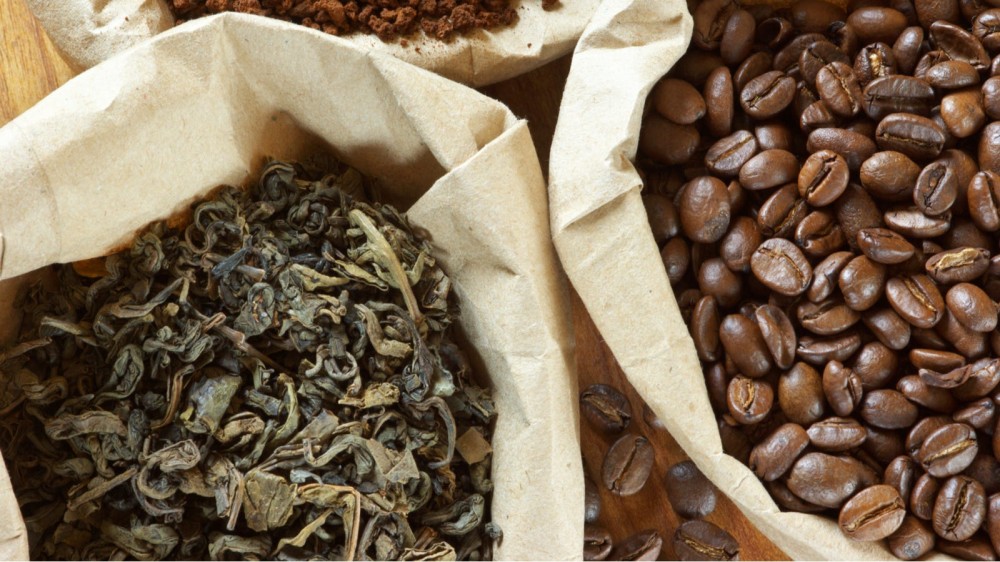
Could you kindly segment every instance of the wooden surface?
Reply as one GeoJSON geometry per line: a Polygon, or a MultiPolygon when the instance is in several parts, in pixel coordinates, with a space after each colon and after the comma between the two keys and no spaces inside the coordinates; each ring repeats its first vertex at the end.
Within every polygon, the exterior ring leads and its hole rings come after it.
{"type": "MultiPolygon", "coordinates": [[[[634,415],[630,430],[644,435],[656,445],[656,465],[648,483],[640,493],[624,498],[605,493],[600,521],[617,541],[643,529],[657,528],[665,539],[661,559],[670,559],[675,557],[670,538],[681,520],[671,509],[662,482],[668,466],[688,458],[665,429],[656,428],[656,422],[643,415],[643,403],[628,383],[613,357],[601,339],[578,297],[573,294],[573,306],[580,388],[598,382],[612,385],[626,392],[631,402],[634,415]]],[[[12,119],[73,76],[73,72],[62,60],[22,0],[0,0],[0,127],[12,119]]],[[[549,151],[564,82],[570,67],[569,57],[565,57],[527,75],[482,89],[484,93],[505,102],[515,114],[528,119],[543,169],[547,169],[549,151]]],[[[786,556],[754,528],[730,501],[720,496],[718,507],[708,519],[732,533],[742,544],[742,560],[787,560],[786,556]]],[[[600,482],[600,468],[604,454],[614,438],[595,432],[585,421],[580,428],[586,474],[596,482],[600,482]]]]}

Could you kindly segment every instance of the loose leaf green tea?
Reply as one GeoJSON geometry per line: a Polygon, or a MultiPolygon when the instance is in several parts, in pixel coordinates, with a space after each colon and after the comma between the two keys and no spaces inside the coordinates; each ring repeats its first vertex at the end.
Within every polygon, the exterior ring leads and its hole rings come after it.
{"type": "Polygon", "coordinates": [[[468,360],[450,334],[457,311],[449,279],[434,260],[429,243],[391,206],[363,202],[374,186],[355,170],[337,164],[329,175],[314,167],[272,162],[249,191],[226,187],[195,207],[188,226],[178,229],[159,222],[140,235],[128,250],[106,258],[106,276],[86,279],[67,266],[55,268],[56,281],[30,286],[17,302],[24,315],[18,343],[0,354],[0,444],[28,530],[32,557],[68,559],[383,559],[436,560],[489,558],[501,531],[489,521],[491,430],[496,415],[490,391],[475,382],[468,360]]]}

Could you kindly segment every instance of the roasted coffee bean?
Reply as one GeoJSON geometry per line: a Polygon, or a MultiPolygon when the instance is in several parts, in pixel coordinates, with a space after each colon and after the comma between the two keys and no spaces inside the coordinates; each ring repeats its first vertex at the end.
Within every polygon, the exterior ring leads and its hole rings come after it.
{"type": "Polygon", "coordinates": [[[905,446],[907,453],[914,458],[928,436],[946,425],[950,424],[953,420],[947,416],[933,416],[931,417],[926,417],[917,422],[910,430],[907,435],[905,446]]]}
{"type": "Polygon", "coordinates": [[[828,256],[845,245],[846,239],[834,215],[826,211],[815,211],[802,218],[795,228],[794,240],[807,256],[815,258],[828,256]]]}
{"type": "Polygon", "coordinates": [[[727,402],[728,388],[730,377],[726,372],[725,364],[720,361],[705,367],[704,372],[705,381],[709,396],[710,401],[713,407],[717,412],[724,413],[728,410],[727,402]]]}
{"type": "Polygon", "coordinates": [[[698,519],[706,517],[714,511],[717,499],[716,487],[710,482],[692,461],[688,460],[675,464],[668,469],[664,482],[664,486],[672,508],[677,514],[686,519],[698,519]]]}
{"type": "Polygon", "coordinates": [[[992,358],[985,358],[976,361],[969,365],[970,374],[967,381],[952,392],[957,400],[969,401],[984,397],[992,393],[1000,382],[1000,359],[992,358]]]}
{"type": "Polygon", "coordinates": [[[846,15],[843,9],[835,4],[820,0],[802,0],[790,5],[790,18],[794,28],[804,33],[824,32],[833,22],[845,20],[846,15]]]}
{"type": "Polygon", "coordinates": [[[585,523],[595,523],[600,516],[601,508],[601,496],[596,486],[589,477],[585,477],[585,523]]]}
{"type": "Polygon", "coordinates": [[[736,3],[731,0],[705,0],[695,8],[692,15],[693,21],[692,43],[702,49],[711,51],[717,49],[724,33],[726,24],[730,16],[737,8],[736,3]]]}
{"type": "Polygon", "coordinates": [[[796,36],[777,52],[774,57],[773,68],[779,71],[786,72],[792,70],[799,60],[803,51],[815,42],[828,40],[823,34],[815,33],[807,33],[796,36]]]}
{"type": "Polygon", "coordinates": [[[783,480],[774,480],[776,481],[764,482],[765,486],[777,504],[784,510],[806,513],[814,513],[824,511],[826,508],[812,504],[803,500],[790,491],[783,480]]]}
{"type": "Polygon", "coordinates": [[[864,427],[854,419],[836,417],[832,417],[817,422],[811,425],[807,431],[809,442],[816,448],[826,452],[841,452],[860,447],[867,437],[867,433],[864,427]]]}
{"type": "Polygon", "coordinates": [[[861,319],[861,315],[847,306],[842,301],[828,300],[820,303],[814,303],[805,300],[796,307],[796,314],[799,322],[804,328],[817,335],[832,335],[841,333],[855,324],[861,319]]]}
{"type": "Polygon", "coordinates": [[[941,553],[961,560],[980,561],[991,561],[997,559],[997,553],[994,551],[988,538],[979,533],[969,539],[962,541],[951,541],[942,539],[937,542],[937,546],[941,553]]]}
{"type": "Polygon", "coordinates": [[[661,245],[669,239],[677,235],[680,229],[678,212],[669,198],[655,194],[643,195],[643,201],[650,227],[657,245],[661,245]]]}
{"type": "Polygon", "coordinates": [[[862,107],[866,114],[873,119],[880,120],[893,113],[904,113],[922,115],[929,115],[935,100],[934,89],[925,81],[914,77],[902,75],[893,75],[872,80],[865,86],[862,97],[862,107]]]}
{"type": "Polygon", "coordinates": [[[986,529],[992,545],[996,550],[1000,545],[1000,494],[994,494],[988,498],[986,529]]]}
{"type": "Polygon", "coordinates": [[[700,92],[688,82],[672,78],[664,78],[654,87],[650,94],[654,109],[665,118],[677,124],[686,125],[693,124],[704,116],[706,112],[706,106],[705,101],[700,92]]]}
{"type": "Polygon", "coordinates": [[[873,541],[888,537],[900,527],[906,515],[906,505],[895,488],[885,485],[876,485],[863,490],[849,500],[841,509],[838,520],[840,528],[848,538],[859,541],[873,541]]]}
{"type": "Polygon", "coordinates": [[[668,278],[672,284],[679,283],[686,273],[690,264],[690,251],[687,244],[683,238],[676,237],[669,240],[661,251],[661,258],[667,273],[668,278]]]}
{"type": "Polygon", "coordinates": [[[709,294],[700,299],[693,310],[690,325],[690,333],[700,359],[707,362],[718,361],[720,354],[719,328],[721,323],[717,301],[709,294]]]}
{"type": "Polygon", "coordinates": [[[987,495],[996,494],[1000,489],[1000,462],[993,456],[992,451],[988,452],[981,451],[963,474],[978,481],[982,484],[987,495]]]}
{"type": "Polygon", "coordinates": [[[769,121],[755,127],[754,131],[760,150],[780,149],[790,151],[793,147],[793,141],[792,132],[790,128],[781,122],[769,121]]]}
{"type": "Polygon", "coordinates": [[[823,390],[829,404],[836,415],[842,417],[849,416],[861,402],[863,395],[863,389],[861,379],[853,370],[846,367],[839,361],[830,361],[825,367],[822,378],[823,390]]]}
{"type": "Polygon", "coordinates": [[[872,484],[878,478],[873,470],[852,457],[840,457],[814,452],[803,456],[793,465],[786,483],[790,491],[800,498],[810,503],[828,508],[840,508],[846,500],[860,490],[872,484]]]}
{"type": "Polygon", "coordinates": [[[728,358],[735,363],[740,373],[749,377],[759,378],[769,373],[773,366],[770,353],[756,322],[738,314],[731,314],[724,318],[720,327],[720,340],[726,352],[728,358]]]}
{"type": "Polygon", "coordinates": [[[778,399],[780,408],[790,421],[803,425],[809,425],[822,418],[825,408],[825,396],[820,374],[811,366],[802,362],[798,362],[778,379],[778,399]]]}
{"type": "Polygon", "coordinates": [[[720,56],[714,52],[708,52],[697,49],[689,49],[677,62],[671,70],[670,74],[674,77],[689,82],[698,88],[706,84],[706,80],[710,74],[720,67],[726,68],[720,56]]]}
{"type": "Polygon", "coordinates": [[[783,295],[794,296],[801,294],[808,288],[812,280],[812,268],[799,248],[789,241],[781,238],[773,238],[763,242],[754,253],[751,259],[751,269],[756,278],[773,291],[783,295]]]}
{"type": "Polygon", "coordinates": [[[885,293],[890,304],[897,313],[912,325],[919,328],[930,328],[937,324],[943,317],[945,303],[935,283],[927,276],[922,274],[908,276],[894,277],[886,282],[885,293]]]}
{"type": "Polygon", "coordinates": [[[847,64],[840,62],[833,62],[820,69],[816,78],[816,89],[821,99],[833,113],[842,117],[850,117],[858,113],[861,109],[862,93],[853,69],[847,64]]]}
{"type": "Polygon", "coordinates": [[[934,44],[951,59],[967,62],[978,70],[983,70],[989,67],[991,61],[981,43],[970,33],[964,29],[952,23],[945,21],[936,21],[929,26],[929,35],[934,44]]]}
{"type": "Polygon", "coordinates": [[[958,353],[971,360],[977,359],[985,356],[990,351],[986,333],[973,330],[962,324],[947,307],[942,321],[934,328],[958,353]]]}
{"type": "Polygon", "coordinates": [[[940,115],[945,124],[948,134],[958,139],[970,137],[980,131],[987,121],[981,91],[978,86],[946,94],[942,99],[940,107],[940,115]]]}
{"type": "Polygon", "coordinates": [[[907,515],[896,532],[889,536],[887,542],[890,550],[894,556],[904,560],[916,560],[922,557],[933,549],[935,545],[935,535],[920,519],[907,515]]]}
{"type": "Polygon", "coordinates": [[[627,398],[618,390],[610,386],[602,384],[594,384],[587,387],[580,395],[581,411],[593,427],[601,431],[615,433],[623,431],[629,425],[632,415],[631,407],[627,398]]]}
{"type": "Polygon", "coordinates": [[[799,194],[812,206],[819,207],[831,204],[844,193],[848,184],[850,173],[846,162],[842,156],[830,150],[822,150],[809,155],[798,174],[798,184],[799,194]]]}
{"type": "Polygon", "coordinates": [[[756,221],[748,217],[737,217],[732,221],[730,229],[722,239],[719,246],[720,256],[728,268],[735,272],[750,272],[750,260],[753,253],[762,241],[761,231],[756,221]]]}
{"type": "Polygon", "coordinates": [[[719,179],[709,176],[702,176],[687,183],[682,189],[678,203],[681,224],[684,234],[694,242],[713,243],[721,239],[728,229],[731,215],[729,196],[725,184],[719,179]]]}
{"type": "Polygon", "coordinates": [[[934,22],[940,20],[951,21],[955,22],[960,21],[961,14],[958,0],[914,0],[914,5],[919,22],[925,28],[930,26],[934,22]]]}
{"type": "Polygon", "coordinates": [[[722,137],[731,133],[736,101],[735,98],[733,78],[728,68],[720,64],[706,78],[703,89],[703,96],[706,102],[706,115],[704,119],[704,124],[708,133],[715,137],[722,137]]]}
{"type": "Polygon", "coordinates": [[[1000,173],[1000,121],[994,121],[983,128],[978,147],[978,161],[982,170],[1000,173]]]}
{"type": "Polygon", "coordinates": [[[739,99],[741,108],[750,116],[756,119],[764,119],[774,116],[790,105],[795,95],[795,81],[779,70],[767,72],[751,80],[740,92],[739,99]]]}
{"type": "Polygon", "coordinates": [[[948,389],[957,387],[966,382],[971,374],[971,370],[967,366],[963,365],[946,371],[937,371],[925,368],[920,368],[918,375],[923,382],[932,387],[948,389]]]}
{"type": "Polygon", "coordinates": [[[739,175],[740,184],[746,189],[753,190],[767,189],[791,182],[795,182],[799,174],[799,162],[793,154],[785,150],[774,149],[761,152],[752,157],[740,168],[739,175]]]}
{"type": "Polygon", "coordinates": [[[951,209],[957,199],[959,186],[957,176],[945,162],[938,160],[925,166],[918,177],[913,194],[913,200],[917,208],[926,215],[931,217],[943,215],[951,209]]]}
{"type": "Polygon", "coordinates": [[[807,362],[814,365],[822,365],[831,361],[847,361],[859,348],[862,340],[856,331],[852,330],[839,335],[825,338],[818,338],[803,336],[799,338],[799,344],[796,352],[798,357],[807,362]]]}
{"type": "Polygon", "coordinates": [[[827,30],[827,35],[830,41],[839,47],[843,52],[849,56],[853,56],[858,50],[859,40],[857,34],[853,28],[844,21],[838,21],[830,24],[827,30]]]}
{"type": "Polygon", "coordinates": [[[738,422],[745,425],[757,424],[764,419],[770,412],[774,403],[773,390],[767,382],[759,379],[752,379],[739,374],[731,380],[729,386],[727,403],[730,415],[738,422]]]}
{"type": "MultiPolygon", "coordinates": [[[[937,282],[943,284],[949,284],[973,281],[983,275],[988,270],[990,262],[990,252],[982,248],[962,247],[937,253],[927,260],[925,268],[929,276],[937,282]]],[[[1000,221],[997,228],[1000,229],[1000,221]]]]}
{"type": "Polygon", "coordinates": [[[883,483],[891,486],[897,490],[904,502],[908,501],[916,481],[919,476],[918,467],[917,463],[909,456],[905,455],[900,455],[892,460],[887,466],[883,476],[883,483]]]}
{"type": "Polygon", "coordinates": [[[993,300],[980,288],[969,283],[959,283],[948,290],[946,297],[946,303],[950,311],[961,324],[974,331],[981,332],[989,332],[995,329],[997,325],[997,307],[993,300]]]}
{"type": "Polygon", "coordinates": [[[884,429],[872,426],[865,426],[867,437],[858,453],[869,458],[865,462],[880,472],[896,457],[905,454],[904,437],[899,431],[884,429]]]}
{"type": "Polygon", "coordinates": [[[854,258],[842,269],[838,281],[838,285],[843,296],[845,303],[851,308],[858,311],[866,310],[876,304],[883,294],[886,282],[886,272],[885,267],[862,255],[854,258]]]}
{"type": "Polygon", "coordinates": [[[845,192],[834,204],[834,209],[839,223],[849,244],[856,248],[858,232],[863,229],[880,227],[884,225],[881,211],[875,202],[861,186],[851,183],[845,192]]]}
{"type": "Polygon", "coordinates": [[[658,560],[662,550],[663,540],[658,531],[651,529],[642,531],[631,536],[622,541],[614,548],[609,557],[609,559],[627,561],[651,561],[658,560]]]}
{"type": "Polygon", "coordinates": [[[606,560],[612,551],[613,543],[610,533],[607,529],[593,524],[586,524],[584,530],[583,560],[596,561],[606,560]]]}
{"type": "Polygon", "coordinates": [[[859,39],[862,44],[877,42],[893,43],[907,26],[907,20],[905,15],[898,11],[890,8],[876,7],[865,7],[852,11],[847,19],[847,23],[857,34],[859,39]]]}
{"type": "Polygon", "coordinates": [[[891,265],[905,262],[914,255],[915,249],[906,239],[895,232],[884,228],[870,228],[859,231],[857,238],[858,246],[865,255],[874,262],[891,265]]]}
{"type": "Polygon", "coordinates": [[[639,149],[643,154],[664,165],[675,165],[687,162],[694,153],[700,141],[700,136],[696,127],[689,125],[678,125],[662,117],[656,113],[651,113],[644,119],[639,141],[639,149]]]}
{"type": "Polygon", "coordinates": [[[854,72],[862,89],[875,79],[897,74],[895,59],[891,48],[886,43],[876,42],[861,49],[854,60],[854,72]]]}
{"type": "Polygon", "coordinates": [[[862,134],[845,129],[831,128],[820,128],[809,133],[806,148],[811,153],[826,149],[831,150],[843,156],[850,170],[854,171],[859,170],[862,163],[877,151],[875,142],[870,138],[862,134]]]}
{"type": "Polygon", "coordinates": [[[893,45],[893,54],[897,67],[898,72],[902,74],[911,74],[914,70],[919,59],[921,46],[924,40],[924,29],[918,26],[913,26],[905,29],[899,36],[893,45]]]}
{"type": "Polygon", "coordinates": [[[739,543],[727,532],[712,523],[700,520],[691,520],[681,524],[675,532],[673,541],[674,551],[678,559],[683,561],[692,560],[739,560],[740,548],[739,543]]]}
{"type": "Polygon", "coordinates": [[[820,302],[830,297],[838,286],[838,282],[841,272],[854,257],[850,252],[842,251],[831,254],[822,260],[814,269],[813,281],[807,292],[807,298],[813,302],[820,302]]]}
{"type": "Polygon", "coordinates": [[[989,117],[993,119],[1000,119],[1000,77],[994,76],[985,81],[981,88],[981,93],[983,101],[984,110],[989,117]]]}
{"type": "Polygon", "coordinates": [[[910,350],[909,359],[913,366],[919,369],[927,369],[939,372],[947,372],[953,369],[959,368],[965,364],[964,358],[959,354],[953,352],[936,349],[915,348],[910,350]]]}
{"type": "Polygon", "coordinates": [[[915,458],[928,473],[935,477],[942,478],[958,474],[967,468],[975,457],[978,451],[978,443],[974,429],[966,424],[955,423],[944,426],[929,435],[924,441],[915,458]]]}
{"type": "Polygon", "coordinates": [[[891,350],[902,350],[909,344],[911,336],[911,326],[889,307],[866,313],[862,319],[869,330],[879,340],[880,344],[891,350]]]}
{"type": "Polygon", "coordinates": [[[928,522],[932,519],[935,502],[941,485],[940,481],[929,474],[925,473],[917,479],[910,497],[910,511],[917,517],[928,522]]]}
{"type": "Polygon", "coordinates": [[[919,60],[913,72],[913,76],[922,80],[926,80],[926,75],[930,68],[942,62],[951,60],[950,56],[940,50],[932,50],[925,53],[919,60]]]}
{"type": "Polygon", "coordinates": [[[728,20],[720,44],[720,54],[727,65],[735,66],[745,59],[752,51],[756,28],[756,23],[752,15],[745,10],[739,9],[734,11],[728,20]]]}
{"type": "Polygon", "coordinates": [[[886,225],[893,230],[905,236],[913,238],[933,238],[946,233],[951,225],[950,213],[935,217],[929,217],[915,207],[901,207],[886,211],[884,218],[886,225]]]}
{"type": "Polygon", "coordinates": [[[1000,230],[1000,174],[989,170],[976,173],[968,185],[967,196],[967,202],[970,216],[977,227],[987,232],[995,232],[1000,230]]]}
{"type": "Polygon", "coordinates": [[[1000,48],[1000,9],[992,8],[984,11],[976,15],[972,20],[972,34],[982,43],[986,50],[992,53],[996,53],[1000,48]]]}
{"type": "Polygon", "coordinates": [[[996,416],[996,404],[989,398],[983,398],[966,406],[953,414],[953,419],[958,422],[967,424],[978,430],[992,431],[996,416]]]}
{"type": "Polygon", "coordinates": [[[802,74],[803,79],[810,84],[815,83],[819,71],[825,66],[834,62],[849,64],[851,59],[834,44],[828,41],[818,41],[813,43],[804,49],[801,54],[798,61],[799,70],[802,74]]]}
{"type": "Polygon", "coordinates": [[[737,176],[744,164],[757,154],[758,148],[756,137],[748,131],[737,131],[723,138],[714,143],[707,151],[705,157],[705,164],[712,173],[722,177],[732,178],[737,176]]]}
{"type": "MultiPolygon", "coordinates": [[[[804,80],[799,80],[796,84],[796,90],[792,105],[792,111],[793,115],[800,115],[800,120],[804,111],[811,105],[817,103],[820,99],[813,86],[804,80]]],[[[793,73],[797,72],[797,68],[795,67],[788,71],[793,73]]]]}
{"type": "Polygon", "coordinates": [[[939,536],[952,541],[963,541],[970,538],[982,525],[986,516],[986,498],[985,493],[980,483],[966,476],[952,476],[943,484],[935,502],[932,520],[934,530],[939,536]]]}
{"type": "Polygon", "coordinates": [[[614,494],[622,496],[632,495],[642,489],[647,481],[654,462],[654,451],[652,446],[646,438],[635,434],[625,434],[616,441],[608,451],[604,459],[602,470],[602,479],[606,488],[614,494]]]}
{"type": "Polygon", "coordinates": [[[947,390],[936,387],[929,386],[916,375],[909,375],[900,378],[897,382],[896,387],[907,399],[916,404],[937,412],[946,413],[953,412],[957,407],[955,399],[947,390]]]}
{"type": "Polygon", "coordinates": [[[799,197],[797,187],[794,183],[790,183],[775,191],[764,202],[758,210],[757,221],[762,235],[766,238],[784,238],[791,237],[798,224],[805,217],[808,210],[807,202],[799,197]]]}
{"type": "Polygon", "coordinates": [[[939,90],[952,90],[965,88],[971,86],[978,86],[980,81],[977,69],[967,62],[956,60],[948,60],[934,65],[926,72],[925,79],[930,85],[939,90]]]}
{"type": "Polygon", "coordinates": [[[765,481],[772,481],[784,475],[791,467],[810,443],[811,437],[800,425],[793,423],[785,423],[770,434],[754,447],[750,454],[748,466],[758,477],[765,481]]]}
{"type": "Polygon", "coordinates": [[[742,296],[742,278],[730,270],[720,258],[711,258],[702,263],[697,275],[698,288],[703,295],[714,297],[720,306],[726,308],[734,306],[742,296]]]}
{"type": "Polygon", "coordinates": [[[899,360],[896,354],[888,347],[877,341],[865,343],[851,367],[860,378],[865,391],[886,387],[896,379],[899,360]]]}
{"type": "Polygon", "coordinates": [[[873,426],[888,429],[902,429],[912,426],[917,420],[918,408],[901,393],[895,390],[887,389],[879,389],[866,392],[860,406],[860,416],[867,423],[873,426]]]}
{"type": "Polygon", "coordinates": [[[808,133],[818,129],[824,128],[837,127],[840,120],[837,116],[832,113],[826,104],[822,101],[815,101],[806,107],[802,112],[799,118],[799,127],[803,132],[808,133]]]}
{"type": "Polygon", "coordinates": [[[797,337],[793,325],[786,315],[779,307],[771,305],[762,305],[755,310],[754,317],[758,327],[776,366],[782,369],[788,369],[793,365],[797,344],[797,337]]]}
{"type": "Polygon", "coordinates": [[[902,153],[915,160],[929,160],[937,157],[944,148],[946,138],[943,131],[933,120],[918,115],[905,113],[893,113],[881,120],[876,131],[876,143],[884,150],[894,150],[902,153]]]}
{"type": "Polygon", "coordinates": [[[736,91],[742,91],[750,80],[767,72],[772,70],[773,56],[764,50],[751,55],[739,64],[738,68],[732,75],[733,84],[736,91]]]}

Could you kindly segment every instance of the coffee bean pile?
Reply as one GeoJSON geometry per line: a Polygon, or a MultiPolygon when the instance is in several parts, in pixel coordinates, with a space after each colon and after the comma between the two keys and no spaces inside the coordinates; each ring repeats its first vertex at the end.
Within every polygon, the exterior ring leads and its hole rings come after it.
{"type": "MultiPolygon", "coordinates": [[[[613,386],[593,383],[580,393],[581,412],[592,428],[605,435],[621,434],[606,452],[601,470],[602,484],[612,495],[627,496],[640,492],[648,481],[654,466],[655,457],[653,446],[648,439],[629,428],[632,418],[632,409],[628,398],[613,386]]],[[[685,520],[675,531],[671,541],[677,560],[739,560],[740,544],[727,531],[704,519],[716,509],[717,491],[692,461],[683,461],[670,467],[662,482],[673,510],[685,520]]],[[[646,529],[616,542],[608,529],[600,524],[601,494],[592,480],[586,479],[585,512],[584,560],[657,560],[661,553],[664,539],[656,529],[646,529]]]]}
{"type": "Polygon", "coordinates": [[[1000,3],[996,0],[861,0],[844,7],[817,0],[800,1],[785,9],[742,5],[732,0],[706,0],[691,6],[695,27],[689,51],[652,90],[639,139],[639,164],[646,183],[644,198],[650,225],[699,357],[727,451],[748,463],[783,509],[834,515],[846,538],[861,541],[883,540],[897,557],[914,560],[934,549],[968,559],[994,559],[1000,549],[1000,420],[1000,333],[997,329],[1000,266],[1000,75],[1000,3]]]}

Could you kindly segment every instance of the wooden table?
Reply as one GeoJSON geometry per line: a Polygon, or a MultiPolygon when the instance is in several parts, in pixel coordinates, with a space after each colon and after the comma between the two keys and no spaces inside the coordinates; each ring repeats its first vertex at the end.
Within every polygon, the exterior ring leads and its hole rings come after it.
{"type": "MultiPolygon", "coordinates": [[[[667,431],[651,425],[654,421],[643,415],[643,403],[628,383],[614,358],[598,333],[580,300],[574,293],[573,306],[580,388],[598,382],[612,385],[626,392],[631,401],[634,413],[632,429],[646,435],[656,446],[656,467],[645,488],[638,494],[624,498],[605,493],[600,521],[617,541],[643,529],[658,529],[665,539],[661,559],[675,558],[670,539],[681,520],[671,509],[662,482],[668,467],[688,458],[667,431]]],[[[0,0],[0,126],[8,122],[72,77],[74,73],[59,56],[41,27],[29,12],[24,0],[0,0]]],[[[481,89],[485,93],[506,103],[514,113],[528,120],[543,168],[547,169],[548,155],[563,87],[570,65],[568,56],[515,79],[481,89]]],[[[752,526],[728,499],[721,497],[718,506],[708,519],[732,533],[742,545],[741,557],[745,560],[787,560],[786,556],[752,526]]],[[[596,482],[600,482],[600,469],[603,456],[613,439],[594,431],[585,421],[581,426],[581,440],[586,473],[596,482]]]]}

